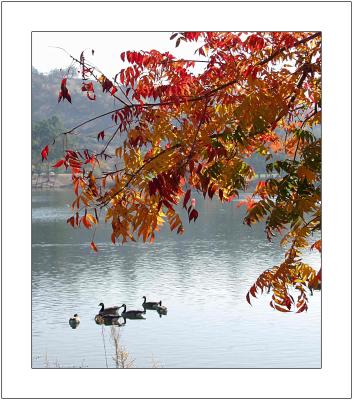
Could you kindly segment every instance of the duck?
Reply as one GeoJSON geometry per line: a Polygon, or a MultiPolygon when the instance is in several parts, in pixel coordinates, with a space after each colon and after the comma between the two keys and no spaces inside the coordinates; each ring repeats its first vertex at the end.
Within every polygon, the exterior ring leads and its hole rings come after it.
{"type": "Polygon", "coordinates": [[[118,308],[124,308],[124,309],[121,314],[122,317],[130,319],[145,319],[143,316],[144,313],[145,315],[145,311],[137,310],[130,310],[126,311],[126,305],[124,304],[123,303],[121,307],[118,308]]]}
{"type": "Polygon", "coordinates": [[[160,313],[163,314],[167,314],[167,307],[166,307],[162,305],[162,301],[161,301],[158,303],[157,304],[156,310],[160,313]]]}
{"type": "Polygon", "coordinates": [[[157,307],[159,303],[157,302],[146,302],[146,296],[143,296],[144,302],[143,301],[142,306],[146,309],[156,309],[156,307],[157,307]]]}
{"type": "Polygon", "coordinates": [[[101,302],[98,306],[102,307],[101,308],[99,312],[99,314],[115,314],[119,308],[120,307],[116,306],[106,308],[104,307],[104,303],[101,302]]]}
{"type": "Polygon", "coordinates": [[[80,323],[80,316],[79,318],[78,314],[74,314],[74,316],[69,319],[69,322],[72,322],[77,324],[80,323]]]}
{"type": "Polygon", "coordinates": [[[78,314],[74,314],[74,316],[69,319],[69,325],[74,329],[79,325],[80,321],[80,316],[79,318],[78,314]]]}

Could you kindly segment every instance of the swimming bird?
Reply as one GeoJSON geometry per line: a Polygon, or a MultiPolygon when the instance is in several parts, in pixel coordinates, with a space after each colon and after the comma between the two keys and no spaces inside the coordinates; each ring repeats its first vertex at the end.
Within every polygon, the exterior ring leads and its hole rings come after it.
{"type": "Polygon", "coordinates": [[[156,309],[156,307],[157,307],[159,303],[157,302],[146,302],[146,296],[143,296],[144,302],[142,304],[143,307],[147,309],[156,309]]]}
{"type": "Polygon", "coordinates": [[[104,303],[100,303],[98,306],[102,307],[101,308],[99,312],[99,314],[112,314],[116,313],[119,308],[118,306],[109,307],[107,308],[104,307],[104,303]]]}
{"type": "Polygon", "coordinates": [[[126,318],[119,316],[121,315],[111,314],[97,314],[95,317],[95,322],[100,325],[115,325],[122,326],[126,324],[126,318]],[[118,321],[120,320],[118,319],[123,318],[123,322],[118,321]]]}
{"type": "Polygon", "coordinates": [[[126,311],[126,305],[124,304],[123,303],[121,307],[118,308],[124,308],[123,312],[121,314],[122,317],[130,319],[146,319],[142,316],[145,312],[146,311],[136,310],[130,310],[126,311]]]}
{"type": "Polygon", "coordinates": [[[156,310],[160,313],[163,314],[167,314],[167,307],[166,307],[162,305],[162,301],[161,301],[158,303],[157,304],[156,310]]]}
{"type": "Polygon", "coordinates": [[[69,323],[72,328],[75,329],[80,322],[80,316],[79,318],[78,314],[74,314],[74,316],[69,319],[69,323]]]}

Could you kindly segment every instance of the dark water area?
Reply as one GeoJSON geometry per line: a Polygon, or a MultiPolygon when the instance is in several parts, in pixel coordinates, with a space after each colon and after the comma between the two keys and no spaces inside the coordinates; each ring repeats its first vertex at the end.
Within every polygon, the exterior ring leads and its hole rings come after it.
{"type": "MultiPolygon", "coordinates": [[[[276,312],[269,307],[270,295],[265,294],[254,300],[252,308],[245,300],[245,294],[262,271],[282,261],[284,252],[277,243],[268,243],[261,225],[250,228],[241,223],[245,210],[236,207],[236,202],[222,204],[217,201],[198,201],[199,218],[196,223],[187,224],[185,235],[179,236],[165,228],[157,237],[154,244],[134,243],[114,246],[110,241],[110,226],[103,224],[96,229],[95,242],[100,251],[96,254],[89,249],[92,231],[72,229],[65,221],[70,215],[71,194],[64,191],[33,192],[32,201],[32,364],[34,368],[50,366],[103,368],[116,366],[113,360],[114,350],[110,327],[97,325],[94,320],[100,302],[110,305],[127,304],[128,309],[142,309],[142,295],[149,300],[162,301],[168,308],[168,314],[161,317],[154,311],[146,311],[145,320],[129,320],[120,330],[121,343],[130,353],[136,367],[150,368],[156,362],[160,367],[181,368],[185,367],[200,368],[319,368],[321,363],[321,300],[319,291],[310,297],[309,312],[300,314],[276,312]],[[81,322],[77,329],[72,329],[67,320],[75,313],[79,314],[81,322]]],[[[320,266],[320,256],[314,252],[308,252],[303,259],[318,270],[320,266]]]]}

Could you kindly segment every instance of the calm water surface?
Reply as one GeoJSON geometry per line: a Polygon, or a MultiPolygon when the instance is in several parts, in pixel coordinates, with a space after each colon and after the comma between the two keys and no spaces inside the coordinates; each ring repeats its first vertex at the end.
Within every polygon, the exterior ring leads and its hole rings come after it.
{"type": "MultiPolygon", "coordinates": [[[[120,330],[122,344],[127,348],[137,367],[151,367],[154,361],[161,367],[230,368],[319,368],[321,363],[320,292],[310,297],[309,312],[300,314],[274,312],[269,306],[270,296],[265,294],[250,307],[245,298],[246,292],[262,271],[281,262],[284,253],[277,244],[267,243],[262,226],[250,228],[242,224],[244,210],[236,207],[236,203],[227,204],[205,201],[198,202],[199,218],[196,224],[187,224],[186,233],[182,236],[164,230],[154,244],[132,243],[116,246],[110,244],[110,226],[99,226],[94,240],[100,251],[95,255],[89,248],[92,232],[73,229],[65,223],[70,214],[71,194],[62,191],[52,192],[34,192],[32,199],[32,362],[33,368],[49,366],[105,368],[114,366],[114,351],[109,328],[97,325],[94,320],[100,302],[110,305],[127,304],[128,308],[141,308],[142,296],[147,296],[147,300],[162,300],[168,308],[168,315],[161,317],[154,311],[147,311],[146,320],[129,320],[120,330]],[[67,321],[75,312],[81,316],[81,323],[77,329],[72,329],[67,321]]],[[[320,257],[311,251],[304,259],[319,269],[320,257]]]]}

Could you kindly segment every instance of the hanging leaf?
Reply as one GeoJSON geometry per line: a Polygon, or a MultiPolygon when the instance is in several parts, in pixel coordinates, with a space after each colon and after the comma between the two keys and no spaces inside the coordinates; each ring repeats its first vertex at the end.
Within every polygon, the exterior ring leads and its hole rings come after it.
{"type": "Polygon", "coordinates": [[[92,241],[90,244],[91,249],[95,252],[98,252],[98,250],[94,242],[92,241]]]}
{"type": "Polygon", "coordinates": [[[68,223],[73,227],[74,227],[75,221],[74,217],[73,216],[67,219],[67,223],[68,223]]]}
{"type": "Polygon", "coordinates": [[[65,160],[59,160],[56,164],[51,167],[55,168],[58,168],[64,164],[65,160]]]}
{"type": "Polygon", "coordinates": [[[183,203],[183,207],[186,208],[186,207],[191,195],[191,189],[188,189],[185,195],[183,203]]]}
{"type": "Polygon", "coordinates": [[[189,217],[189,221],[190,223],[192,219],[194,219],[194,223],[198,217],[198,213],[196,209],[194,209],[190,212],[189,217]]]}
{"type": "Polygon", "coordinates": [[[46,146],[45,146],[41,152],[42,160],[43,163],[44,159],[47,160],[47,156],[48,156],[49,149],[48,145],[46,146]]]}

